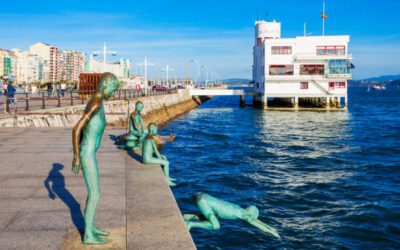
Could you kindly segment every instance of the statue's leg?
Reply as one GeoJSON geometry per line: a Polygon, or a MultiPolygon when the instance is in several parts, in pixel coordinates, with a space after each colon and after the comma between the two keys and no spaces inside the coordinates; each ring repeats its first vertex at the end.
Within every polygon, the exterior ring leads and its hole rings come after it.
{"type": "Polygon", "coordinates": [[[191,220],[186,221],[189,230],[192,228],[201,228],[209,230],[216,230],[220,229],[220,224],[212,208],[208,203],[206,198],[203,198],[205,197],[201,195],[197,197],[196,202],[197,205],[202,214],[204,215],[207,220],[208,221],[189,221],[191,220]]]}
{"type": "Polygon", "coordinates": [[[91,152],[86,154],[83,153],[81,157],[82,159],[82,170],[87,187],[88,196],[84,214],[85,224],[85,230],[83,243],[88,244],[96,244],[107,243],[109,240],[102,238],[98,237],[95,233],[94,218],[95,218],[96,210],[100,197],[100,189],[98,167],[96,157],[94,153],[91,152]]]}
{"type": "Polygon", "coordinates": [[[194,214],[184,214],[183,217],[185,221],[194,220],[200,220],[200,217],[198,215],[194,214]]]}
{"type": "Polygon", "coordinates": [[[138,140],[138,144],[141,146],[143,142],[147,135],[147,133],[142,133],[139,138],[138,140]]]}
{"type": "Polygon", "coordinates": [[[165,176],[167,180],[169,185],[172,186],[176,186],[176,185],[171,179],[169,176],[169,162],[170,161],[161,159],[153,157],[146,163],[149,164],[157,164],[161,165],[162,168],[165,176]]]}

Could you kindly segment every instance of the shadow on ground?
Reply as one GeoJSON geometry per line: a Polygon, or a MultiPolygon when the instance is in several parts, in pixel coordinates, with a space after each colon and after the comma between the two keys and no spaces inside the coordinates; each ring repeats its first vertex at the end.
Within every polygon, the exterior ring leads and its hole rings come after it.
{"type": "Polygon", "coordinates": [[[68,190],[65,185],[65,178],[61,172],[64,167],[64,165],[58,163],[54,163],[52,168],[49,173],[48,176],[44,182],[44,185],[48,191],[48,195],[50,199],[55,200],[56,198],[60,198],[70,210],[70,215],[73,223],[82,236],[84,230],[85,224],[83,215],[81,209],[80,205],[74,197],[68,190]]]}

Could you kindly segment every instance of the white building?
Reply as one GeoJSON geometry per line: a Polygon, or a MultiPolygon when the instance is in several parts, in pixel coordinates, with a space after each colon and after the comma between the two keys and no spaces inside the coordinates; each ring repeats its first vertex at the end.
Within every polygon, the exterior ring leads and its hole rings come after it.
{"type": "Polygon", "coordinates": [[[268,100],[276,98],[289,98],[292,100],[294,107],[299,107],[304,99],[317,98],[324,98],[329,108],[332,103],[338,105],[343,103],[343,107],[347,107],[347,80],[351,79],[350,69],[352,56],[348,52],[349,36],[301,36],[294,38],[281,38],[281,24],[277,22],[256,21],[255,26],[255,37],[253,71],[254,91],[259,93],[260,100],[265,109],[267,108],[268,100]]]}
{"type": "Polygon", "coordinates": [[[14,74],[16,82],[20,83],[27,82],[25,83],[39,82],[42,80],[42,76],[41,67],[42,67],[41,60],[39,56],[30,54],[28,51],[22,51],[19,49],[12,49],[12,50],[17,59],[16,60],[16,65],[14,74]]]}
{"type": "Polygon", "coordinates": [[[108,72],[112,73],[116,76],[121,80],[126,80],[128,79],[130,75],[131,63],[129,59],[125,60],[122,58],[117,62],[111,62],[113,63],[108,62],[104,63],[103,61],[97,60],[94,57],[92,53],[89,58],[88,64],[86,69],[87,73],[101,73],[108,72]]]}
{"type": "Polygon", "coordinates": [[[59,55],[58,74],[58,79],[68,82],[79,82],[79,77],[80,73],[84,71],[85,59],[84,54],[81,52],[76,51],[72,50],[65,50],[63,51],[59,51],[59,55]]]}
{"type": "Polygon", "coordinates": [[[45,82],[56,82],[58,79],[58,57],[59,53],[58,52],[58,48],[42,42],[39,42],[29,47],[31,48],[29,50],[30,54],[31,54],[39,56],[43,61],[43,73],[42,71],[43,76],[42,81],[45,82]]]}

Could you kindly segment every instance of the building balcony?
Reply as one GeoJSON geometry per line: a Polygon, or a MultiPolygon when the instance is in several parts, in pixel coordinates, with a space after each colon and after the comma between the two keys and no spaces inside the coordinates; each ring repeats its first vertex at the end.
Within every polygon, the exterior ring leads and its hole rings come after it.
{"type": "Polygon", "coordinates": [[[294,61],[321,61],[338,59],[347,60],[351,60],[353,59],[352,54],[336,55],[318,55],[314,53],[299,53],[294,55],[294,61]]]}
{"type": "Polygon", "coordinates": [[[348,73],[327,73],[326,76],[326,78],[331,79],[342,79],[351,80],[352,78],[352,74],[348,73]]]}
{"type": "Polygon", "coordinates": [[[352,74],[349,73],[347,74],[327,73],[323,74],[325,75],[302,75],[298,74],[290,75],[266,75],[265,78],[266,81],[311,81],[315,80],[319,81],[322,80],[337,79],[341,79],[348,80],[352,79],[352,74]]]}

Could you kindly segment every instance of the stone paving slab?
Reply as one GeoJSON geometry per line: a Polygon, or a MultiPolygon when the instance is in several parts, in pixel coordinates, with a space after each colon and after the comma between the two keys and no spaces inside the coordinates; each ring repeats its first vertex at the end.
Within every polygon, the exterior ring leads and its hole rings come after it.
{"type": "Polygon", "coordinates": [[[81,244],[78,229],[84,227],[83,214],[87,192],[82,174],[76,175],[71,171],[72,154],[71,129],[0,128],[0,189],[0,249],[196,249],[187,230],[173,195],[164,178],[160,166],[144,166],[125,151],[118,149],[110,138],[115,135],[122,134],[125,130],[106,130],[98,156],[101,189],[102,195],[97,211],[96,224],[100,227],[107,227],[116,234],[110,236],[111,243],[98,247],[94,246],[88,247],[81,244]]]}

